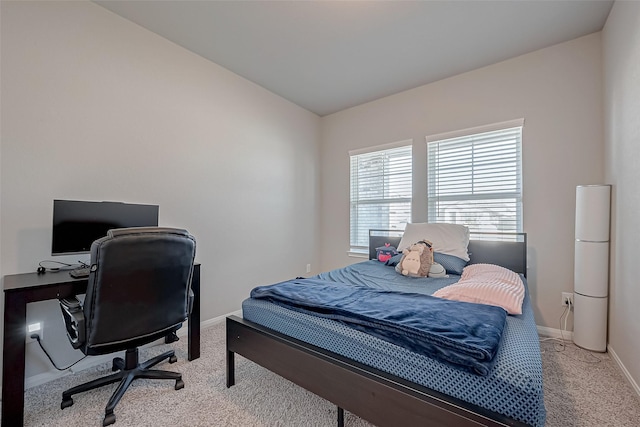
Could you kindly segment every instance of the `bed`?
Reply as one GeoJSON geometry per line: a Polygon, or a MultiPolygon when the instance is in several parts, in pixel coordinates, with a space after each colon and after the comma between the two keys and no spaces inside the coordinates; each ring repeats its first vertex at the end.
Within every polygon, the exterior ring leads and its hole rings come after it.
{"type": "MultiPolygon", "coordinates": [[[[542,370],[537,331],[527,289],[523,302],[521,315],[507,316],[504,333],[492,368],[487,376],[474,375],[425,356],[419,355],[331,320],[293,311],[273,303],[249,298],[243,302],[243,319],[233,315],[227,318],[227,388],[235,385],[234,355],[239,354],[337,405],[337,424],[344,425],[344,409],[378,426],[468,426],[519,426],[542,427],[546,421],[542,390],[542,370]]],[[[390,281],[395,288],[415,287],[415,279],[398,275],[393,268],[375,260],[377,248],[387,243],[396,247],[401,237],[383,230],[371,230],[369,240],[370,260],[316,276],[321,279],[366,281],[371,286],[389,286],[390,281]]],[[[488,263],[503,266],[521,275],[526,283],[526,234],[520,233],[507,238],[516,237],[519,241],[503,240],[504,236],[497,236],[500,240],[469,240],[470,265],[488,263]]],[[[448,279],[434,279],[426,293],[455,282],[458,278],[451,274],[448,279]]]]}

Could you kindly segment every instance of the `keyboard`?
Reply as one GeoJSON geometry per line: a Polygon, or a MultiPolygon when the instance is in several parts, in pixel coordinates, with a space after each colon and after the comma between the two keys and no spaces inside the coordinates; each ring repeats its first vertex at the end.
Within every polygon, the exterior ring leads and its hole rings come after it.
{"type": "Polygon", "coordinates": [[[76,278],[85,278],[89,276],[90,271],[90,267],[82,267],[71,270],[69,273],[71,277],[76,278]]]}

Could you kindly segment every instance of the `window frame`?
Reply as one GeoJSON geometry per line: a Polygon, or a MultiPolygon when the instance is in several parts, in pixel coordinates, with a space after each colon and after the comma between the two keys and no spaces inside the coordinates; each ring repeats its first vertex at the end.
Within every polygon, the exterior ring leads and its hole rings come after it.
{"type": "MultiPolygon", "coordinates": [[[[349,151],[349,222],[349,248],[348,255],[358,257],[368,257],[368,245],[358,245],[358,238],[354,239],[354,233],[358,235],[358,219],[354,217],[354,205],[371,205],[389,203],[407,203],[409,206],[409,216],[408,221],[411,221],[411,214],[413,203],[413,139],[408,139],[390,143],[349,151]],[[354,199],[353,189],[359,184],[354,183],[354,158],[362,156],[394,150],[409,148],[410,159],[409,182],[410,197],[387,197],[364,199],[360,198],[354,199]],[[354,231],[354,222],[356,228],[354,231]]],[[[371,225],[371,229],[389,228],[395,230],[403,231],[405,227],[382,227],[371,225]]],[[[385,175],[388,171],[385,170],[381,176],[385,175]]],[[[366,234],[368,240],[368,228],[366,234]]]]}
{"type": "MultiPolygon", "coordinates": [[[[439,143],[450,143],[457,139],[473,138],[473,136],[519,128],[519,135],[516,141],[515,150],[516,150],[515,169],[516,189],[512,191],[494,192],[482,192],[476,193],[472,191],[466,194],[453,194],[436,196],[438,201],[473,200],[486,200],[515,199],[515,229],[504,230],[505,233],[523,233],[524,224],[523,201],[522,153],[524,126],[524,119],[516,119],[508,121],[451,132],[436,134],[425,137],[427,157],[426,161],[427,177],[427,213],[427,222],[438,222],[438,215],[434,211],[436,202],[433,200],[437,185],[434,181],[434,171],[429,168],[433,163],[430,144],[439,143]]],[[[461,221],[457,223],[469,226],[471,233],[493,232],[461,221]]],[[[471,169],[475,168],[475,163],[471,161],[471,169]]],[[[469,152],[475,152],[474,146],[469,152]]],[[[475,169],[471,176],[475,178],[475,169]]],[[[465,142],[459,141],[461,146],[465,142]]]]}

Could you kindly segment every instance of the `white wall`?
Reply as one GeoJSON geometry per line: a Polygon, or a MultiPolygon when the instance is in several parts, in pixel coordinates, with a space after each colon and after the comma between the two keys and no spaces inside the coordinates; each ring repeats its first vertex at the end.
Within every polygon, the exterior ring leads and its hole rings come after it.
{"type": "Polygon", "coordinates": [[[605,112],[605,166],[606,182],[612,184],[612,214],[611,245],[609,346],[619,358],[633,379],[637,392],[640,382],[640,318],[640,287],[638,283],[638,259],[640,252],[637,241],[640,234],[640,193],[638,189],[640,178],[640,2],[616,1],[603,30],[604,98],[605,112]]]}
{"type": "Polygon", "coordinates": [[[324,270],[340,267],[360,260],[346,256],[349,245],[349,150],[413,138],[414,170],[414,193],[413,222],[426,221],[426,149],[425,136],[520,118],[525,118],[523,137],[524,227],[529,239],[529,281],[537,324],[559,329],[561,291],[573,291],[573,266],[575,185],[603,182],[602,102],[601,45],[600,34],[596,33],[574,40],[330,115],[323,118],[321,157],[322,200],[320,213],[322,242],[321,246],[322,266],[324,270]]]}
{"type": "MultiPolygon", "coordinates": [[[[202,263],[202,321],[237,310],[252,287],[305,274],[308,262],[318,271],[319,258],[313,242],[317,239],[319,117],[214,64],[92,3],[47,1],[43,2],[2,2],[2,46],[1,91],[2,95],[0,233],[2,275],[35,271],[40,260],[50,259],[52,199],[57,198],[151,203],[160,205],[160,225],[185,227],[197,238],[197,261],[202,263]]],[[[44,341],[61,365],[76,359],[63,333],[62,320],[55,302],[29,305],[29,320],[45,319],[44,341]]],[[[28,345],[28,377],[50,368],[39,349],[28,345]]]]}

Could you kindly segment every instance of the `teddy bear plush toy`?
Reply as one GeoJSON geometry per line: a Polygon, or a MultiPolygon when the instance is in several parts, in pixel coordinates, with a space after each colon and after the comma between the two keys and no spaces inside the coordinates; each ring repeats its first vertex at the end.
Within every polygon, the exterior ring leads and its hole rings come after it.
{"type": "Polygon", "coordinates": [[[406,276],[415,277],[427,277],[430,271],[431,266],[433,263],[433,255],[432,242],[424,240],[414,244],[403,250],[403,255],[401,260],[396,267],[396,271],[406,276]]]}

